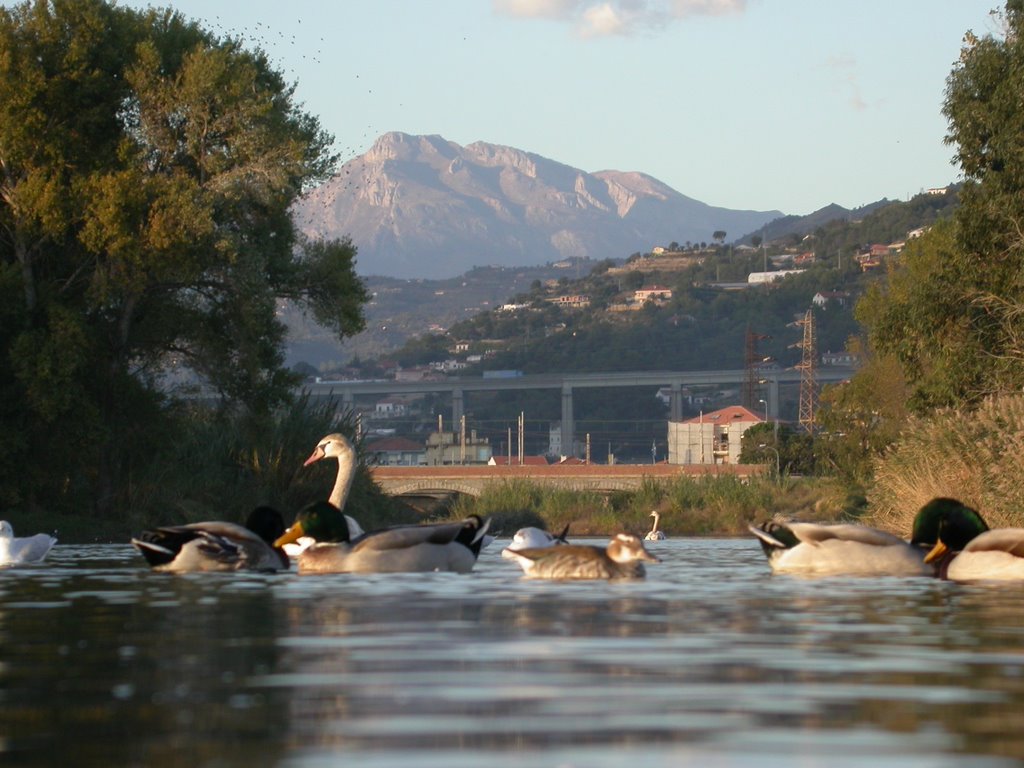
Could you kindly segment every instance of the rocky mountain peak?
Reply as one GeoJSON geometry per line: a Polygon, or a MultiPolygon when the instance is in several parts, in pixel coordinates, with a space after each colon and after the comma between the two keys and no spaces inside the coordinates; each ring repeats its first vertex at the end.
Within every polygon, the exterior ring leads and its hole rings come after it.
{"type": "Polygon", "coordinates": [[[351,237],[358,249],[359,273],[407,278],[438,278],[459,275],[476,265],[515,266],[541,265],[575,255],[594,259],[619,258],[669,242],[709,241],[717,229],[739,237],[782,215],[778,212],[738,211],[710,206],[682,195],[645,173],[608,171],[592,174],[523,150],[479,141],[464,147],[436,135],[421,136],[392,132],[380,136],[368,152],[344,164],[335,177],[313,192],[295,208],[298,225],[307,236],[351,237]]]}

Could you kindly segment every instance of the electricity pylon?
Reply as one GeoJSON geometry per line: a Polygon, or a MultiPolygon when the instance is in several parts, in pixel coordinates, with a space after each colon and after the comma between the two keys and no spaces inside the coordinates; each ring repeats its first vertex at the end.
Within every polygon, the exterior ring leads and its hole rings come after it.
{"type": "Polygon", "coordinates": [[[762,340],[768,340],[772,336],[754,332],[747,326],[745,341],[745,378],[742,395],[742,405],[749,410],[754,410],[755,397],[760,379],[760,368],[766,360],[758,354],[757,343],[762,340]]]}
{"type": "Polygon", "coordinates": [[[794,346],[802,349],[802,361],[796,366],[801,372],[799,411],[799,424],[808,434],[813,434],[816,426],[815,422],[817,406],[816,363],[817,354],[813,312],[808,308],[803,319],[796,322],[803,327],[803,340],[794,346]]]}

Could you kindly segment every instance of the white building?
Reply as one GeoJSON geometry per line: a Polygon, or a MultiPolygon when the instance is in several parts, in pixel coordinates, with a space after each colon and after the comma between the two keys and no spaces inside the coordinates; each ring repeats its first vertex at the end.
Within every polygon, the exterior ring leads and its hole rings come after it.
{"type": "Polygon", "coordinates": [[[668,464],[738,464],[741,450],[741,439],[744,432],[754,425],[764,423],[764,419],[742,406],[730,406],[681,422],[668,421],[668,464]]]}

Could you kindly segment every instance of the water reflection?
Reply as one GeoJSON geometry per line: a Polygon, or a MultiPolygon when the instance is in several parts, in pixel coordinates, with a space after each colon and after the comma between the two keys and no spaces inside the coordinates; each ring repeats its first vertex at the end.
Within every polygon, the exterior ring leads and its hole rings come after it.
{"type": "Polygon", "coordinates": [[[663,560],[642,583],[559,583],[522,580],[518,567],[485,550],[474,573],[363,576],[216,574],[177,576],[151,573],[128,546],[57,547],[46,566],[0,571],[0,759],[6,765],[238,765],[326,766],[345,761],[371,766],[619,766],[632,762],[647,765],[862,765],[867,759],[898,766],[1011,765],[1024,756],[1024,738],[1015,722],[1024,697],[1024,588],[1009,586],[963,586],[918,579],[804,579],[771,576],[757,544],[742,540],[668,540],[650,546],[663,560]]]}

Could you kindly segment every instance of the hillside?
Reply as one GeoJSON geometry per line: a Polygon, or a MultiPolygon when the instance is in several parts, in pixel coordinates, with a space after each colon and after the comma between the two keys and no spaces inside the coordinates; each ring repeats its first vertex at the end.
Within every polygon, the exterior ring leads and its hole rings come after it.
{"type": "Polygon", "coordinates": [[[295,210],[295,219],[308,236],[338,238],[350,236],[360,252],[357,265],[360,274],[412,279],[449,279],[482,264],[510,268],[557,262],[568,258],[607,259],[649,250],[658,243],[711,241],[715,230],[739,236],[781,216],[780,211],[743,211],[716,207],[691,199],[644,173],[607,170],[591,174],[529,152],[479,141],[464,147],[437,136],[416,136],[395,132],[382,135],[368,152],[344,164],[333,179],[312,192],[295,210]]]}
{"type": "MultiPolygon", "coordinates": [[[[705,262],[709,265],[700,278],[706,282],[746,279],[747,272],[762,268],[753,258],[714,259],[708,263],[706,254],[689,252],[673,255],[665,254],[656,258],[631,256],[627,262],[627,253],[607,262],[579,259],[569,259],[539,266],[518,268],[476,267],[459,276],[441,280],[388,278],[374,275],[364,278],[374,300],[366,307],[367,329],[341,344],[328,333],[282,306],[282,312],[290,329],[287,360],[290,365],[302,362],[322,371],[340,367],[354,357],[364,360],[392,355],[414,337],[430,333],[444,333],[458,323],[490,311],[521,294],[528,293],[535,282],[566,281],[571,285],[588,276],[596,268],[644,273],[643,281],[673,283],[685,270],[705,262]]],[[[858,210],[873,209],[862,219],[851,219],[847,210],[834,205],[805,217],[787,217],[785,226],[777,223],[779,236],[766,241],[777,254],[789,247],[804,251],[804,236],[814,233],[810,244],[823,258],[828,254],[839,268],[838,254],[849,257],[867,242],[896,242],[916,227],[927,225],[952,211],[958,200],[954,189],[947,196],[920,195],[905,203],[875,204],[858,210]]],[[[833,345],[843,340],[828,340],[833,345]]]]}
{"type": "MultiPolygon", "coordinates": [[[[765,337],[758,350],[786,367],[799,363],[801,351],[792,347],[801,332],[792,325],[811,305],[816,293],[836,297],[823,306],[815,306],[819,352],[842,350],[849,336],[858,331],[852,309],[865,286],[884,272],[881,261],[862,268],[856,254],[878,244],[891,245],[895,254],[908,233],[950,213],[956,206],[955,191],[943,196],[921,195],[910,201],[883,206],[859,221],[831,221],[794,246],[790,235],[767,244],[763,252],[720,245],[678,254],[633,256],[622,267],[603,262],[581,279],[535,284],[512,299],[515,310],[491,309],[451,326],[442,336],[449,342],[469,342],[468,354],[484,355],[472,370],[519,369],[525,372],[737,368],[745,366],[745,336],[748,328],[765,337]],[[767,261],[772,269],[799,268],[804,272],[767,285],[737,290],[751,272],[760,272],[767,261]],[[639,301],[635,290],[654,286],[667,290],[665,296],[647,302],[639,301]],[[806,262],[798,267],[793,262],[798,257],[806,262]],[[573,303],[576,296],[587,301],[573,303]]],[[[442,346],[429,335],[413,340],[394,356],[406,366],[424,362],[442,346]]]]}

